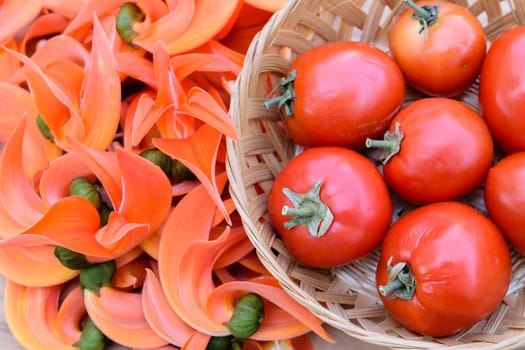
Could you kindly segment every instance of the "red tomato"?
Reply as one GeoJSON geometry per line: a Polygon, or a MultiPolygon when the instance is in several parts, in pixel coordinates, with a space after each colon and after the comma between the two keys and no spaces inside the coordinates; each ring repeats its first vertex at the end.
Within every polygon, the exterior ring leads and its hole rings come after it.
{"type": "Polygon", "coordinates": [[[292,159],[277,176],[269,193],[268,208],[271,222],[291,254],[299,261],[310,266],[325,268],[343,265],[368,254],[377,247],[389,227],[392,216],[392,204],[388,189],[377,168],[371,161],[355,151],[340,147],[315,147],[304,151],[292,159]]]}
{"type": "Polygon", "coordinates": [[[420,14],[410,7],[402,13],[393,25],[389,33],[388,42],[393,57],[400,67],[407,82],[417,89],[429,95],[446,97],[459,94],[475,81],[480,71],[486,51],[486,40],[483,27],[477,18],[465,8],[454,3],[436,0],[423,0],[415,4],[424,11],[420,14]],[[427,29],[420,23],[426,19],[427,29]]]}
{"type": "Polygon", "coordinates": [[[525,206],[525,152],[518,152],[504,158],[494,166],[489,172],[486,181],[484,192],[485,205],[488,213],[491,218],[500,229],[510,242],[520,253],[525,255],[525,217],[523,209],[525,206]]]}
{"type": "Polygon", "coordinates": [[[403,103],[405,88],[402,73],[391,57],[379,49],[368,44],[357,42],[332,42],[310,49],[299,55],[292,64],[286,77],[281,84],[282,95],[265,103],[267,107],[277,103],[287,126],[288,135],[295,143],[305,147],[318,146],[342,146],[355,149],[362,148],[367,137],[377,137],[386,130],[391,119],[403,103]]]}
{"type": "Polygon", "coordinates": [[[493,136],[495,144],[504,152],[511,153],[525,150],[525,113],[525,71],[523,67],[523,60],[525,56],[525,25],[507,30],[495,40],[489,49],[480,74],[479,91],[479,103],[481,114],[486,121],[493,136]]]}
{"type": "Polygon", "coordinates": [[[408,329],[420,334],[439,337],[450,335],[470,327],[490,314],[500,304],[508,289],[511,278],[511,262],[509,249],[500,231],[488,218],[470,206],[457,202],[441,202],[420,207],[402,217],[392,225],[383,242],[376,277],[379,294],[385,306],[392,316],[408,329]]]}
{"type": "Polygon", "coordinates": [[[385,147],[388,154],[383,168],[384,178],[391,189],[403,198],[411,202],[420,204],[455,199],[465,195],[480,185],[485,178],[490,168],[494,153],[492,141],[488,128],[481,117],[472,109],[463,103],[449,98],[430,97],[415,101],[399,112],[393,120],[389,130],[385,135],[385,141],[367,140],[368,147],[378,146],[385,147]]]}

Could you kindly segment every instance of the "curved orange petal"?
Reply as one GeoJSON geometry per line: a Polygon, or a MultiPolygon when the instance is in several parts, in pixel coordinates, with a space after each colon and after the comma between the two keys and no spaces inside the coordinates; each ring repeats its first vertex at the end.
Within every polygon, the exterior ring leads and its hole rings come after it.
{"type": "Polygon", "coordinates": [[[3,44],[12,38],[18,33],[39,14],[42,6],[42,0],[29,1],[23,0],[11,0],[7,1],[3,1],[0,7],[0,44],[3,44]]]}
{"type": "Polygon", "coordinates": [[[22,118],[16,126],[8,140],[0,157],[0,194],[2,204],[12,218],[22,225],[30,225],[37,221],[46,209],[45,205],[35,191],[25,172],[22,155],[22,149],[25,130],[25,118],[22,118]]]}
{"type": "Polygon", "coordinates": [[[220,196],[221,191],[218,190],[215,170],[216,161],[219,148],[222,138],[222,134],[210,125],[203,124],[195,133],[188,138],[184,139],[171,139],[163,138],[153,139],[153,144],[165,153],[178,160],[192,171],[206,189],[227,221],[230,221],[227,209],[224,205],[220,196]]]}
{"type": "Polygon", "coordinates": [[[127,221],[126,219],[115,212],[112,212],[106,225],[99,230],[95,236],[98,242],[105,247],[105,249],[109,251],[113,257],[118,257],[130,251],[138,246],[146,237],[150,235],[150,230],[149,225],[142,223],[135,223],[127,221]]]}
{"type": "Polygon", "coordinates": [[[150,60],[146,58],[130,52],[119,52],[115,54],[115,59],[120,73],[133,78],[144,83],[153,89],[157,89],[157,80],[156,80],[153,68],[153,64],[150,60]]]}
{"type": "MultiPolygon", "coordinates": [[[[72,197],[66,197],[54,203],[44,214],[40,220],[26,230],[22,234],[0,242],[0,246],[7,244],[11,241],[15,241],[23,245],[25,236],[33,235],[42,237],[48,239],[41,243],[60,245],[85,255],[107,258],[112,258],[111,254],[95,238],[95,234],[100,225],[100,220],[98,212],[94,206],[88,201],[82,197],[74,196],[72,197]]],[[[38,244],[36,240],[34,243],[38,244]]]]}
{"type": "Polygon", "coordinates": [[[57,337],[57,320],[58,308],[61,286],[32,288],[20,285],[12,281],[7,280],[5,290],[5,301],[4,299],[6,321],[12,334],[19,343],[26,349],[43,350],[53,349],[60,350],[74,350],[75,348],[72,343],[57,337]]]}
{"type": "Polygon", "coordinates": [[[0,238],[5,239],[16,235],[23,230],[25,226],[21,224],[14,219],[3,205],[0,205],[0,238]]]}
{"type": "MultiPolygon", "coordinates": [[[[60,127],[56,132],[50,128],[53,138],[53,142],[63,149],[67,149],[68,146],[64,139],[65,135],[82,140],[85,136],[86,129],[78,113],[80,101],[79,98],[79,93],[83,81],[85,77],[85,69],[71,60],[57,60],[59,61],[50,62],[42,71],[47,77],[51,81],[64,92],[68,99],[74,109],[69,111],[68,118],[60,127]]],[[[25,74],[29,82],[37,73],[29,70],[25,74]]],[[[47,125],[48,118],[41,114],[47,125]]],[[[32,90],[34,96],[40,92],[32,90]]]]}
{"type": "Polygon", "coordinates": [[[176,76],[179,81],[181,81],[189,76],[196,71],[203,70],[212,70],[216,67],[214,65],[216,58],[214,54],[208,53],[189,52],[185,54],[175,55],[171,58],[171,62],[176,76]]]}
{"type": "Polygon", "coordinates": [[[41,197],[46,203],[50,204],[54,203],[64,197],[69,196],[69,186],[72,180],[78,177],[94,177],[93,173],[78,154],[69,152],[62,155],[51,161],[46,169],[42,173],[39,184],[39,192],[41,197]]]}
{"type": "Polygon", "coordinates": [[[250,254],[248,254],[239,260],[238,262],[245,267],[261,275],[270,275],[270,273],[262,263],[254,250],[250,254]]]}
{"type": "MultiPolygon", "coordinates": [[[[222,335],[229,334],[222,322],[218,322],[212,317],[205,306],[208,297],[215,287],[212,277],[213,266],[221,251],[226,249],[229,242],[229,235],[230,231],[228,227],[218,239],[212,241],[196,240],[188,244],[184,251],[177,269],[176,277],[177,281],[177,292],[181,302],[180,306],[184,309],[184,312],[191,318],[184,320],[196,329],[207,334],[216,335],[222,335]]],[[[181,312],[180,308],[176,311],[181,312]]]]}
{"type": "Polygon", "coordinates": [[[132,290],[140,287],[143,285],[146,275],[146,270],[149,266],[149,259],[145,256],[140,256],[120,266],[117,265],[117,269],[114,274],[112,280],[114,287],[123,290],[132,290]]]}
{"type": "Polygon", "coordinates": [[[210,335],[196,331],[181,348],[181,350],[205,350],[210,340],[210,335]]]}
{"type": "MultiPolygon", "coordinates": [[[[74,7],[69,5],[68,2],[52,0],[43,0],[47,3],[51,3],[52,1],[56,1],[55,6],[55,11],[62,13],[71,13],[74,17],[65,30],[64,33],[70,35],[83,27],[91,25],[94,14],[100,18],[112,13],[120,8],[127,0],[109,0],[105,1],[93,0],[83,0],[83,5],[74,7]]],[[[145,17],[144,23],[139,23],[138,25],[147,27],[150,23],[166,13],[166,6],[162,0],[138,0],[134,2],[139,6],[145,17]]]]}
{"type": "Polygon", "coordinates": [[[178,346],[182,345],[190,338],[194,331],[190,326],[185,323],[171,307],[165,295],[159,280],[153,271],[148,268],[142,291],[142,303],[146,319],[150,325],[156,332],[160,336],[168,342],[178,346]]]}
{"type": "MultiPolygon", "coordinates": [[[[0,50],[0,81],[10,81],[11,78],[20,67],[21,65],[20,61],[16,59],[2,47],[0,50]]],[[[14,50],[18,50],[18,45],[15,39],[11,39],[4,44],[7,49],[14,50]]]]}
{"type": "Polygon", "coordinates": [[[124,346],[135,348],[152,348],[164,346],[168,343],[155,333],[146,321],[141,302],[141,295],[138,293],[125,292],[109,287],[102,287],[100,290],[100,298],[93,293],[85,290],[84,297],[86,308],[90,318],[95,324],[107,337],[124,346]]]}
{"type": "MultiPolygon", "coordinates": [[[[239,0],[202,0],[196,3],[195,11],[190,24],[183,33],[173,40],[166,41],[167,49],[170,55],[187,52],[201,45],[211,39],[228,23],[238,7],[239,0]]],[[[136,44],[151,52],[154,50],[151,45],[141,43],[140,41],[136,41],[136,44]]]]}
{"type": "Polygon", "coordinates": [[[231,317],[235,303],[235,299],[246,293],[251,292],[258,294],[266,301],[265,306],[265,316],[258,331],[250,337],[253,339],[260,340],[266,340],[285,339],[295,337],[313,331],[327,341],[332,341],[331,337],[323,328],[320,321],[305,307],[297,302],[290,296],[286,293],[274,278],[269,276],[263,276],[247,281],[233,281],[222,284],[215,288],[209,296],[207,301],[208,313],[218,322],[227,322],[231,317]]]}
{"type": "MultiPolygon", "coordinates": [[[[144,251],[139,247],[135,247],[135,248],[124,254],[116,258],[115,257],[115,261],[117,269],[119,269],[125,266],[126,265],[131,263],[137,259],[141,259],[143,256],[144,251]]],[[[148,259],[144,259],[148,261],[148,265],[149,264],[153,263],[148,259]]]]}
{"type": "Polygon", "coordinates": [[[23,146],[23,152],[22,156],[26,173],[31,178],[38,172],[47,166],[48,162],[61,154],[61,150],[54,144],[45,139],[38,128],[36,121],[38,114],[38,110],[31,95],[27,90],[15,85],[8,83],[0,82],[0,105],[9,106],[2,113],[2,117],[0,121],[0,142],[5,143],[17,125],[24,116],[26,119],[23,146]]]}
{"type": "Polygon", "coordinates": [[[86,129],[86,133],[83,142],[88,146],[100,150],[104,150],[110,145],[114,138],[120,119],[121,93],[120,78],[109,41],[104,32],[96,16],[93,16],[93,38],[90,61],[83,87],[83,93],[81,97],[80,114],[86,129]]]}
{"type": "MultiPolygon", "coordinates": [[[[66,35],[58,34],[44,41],[38,48],[31,57],[31,60],[38,65],[42,69],[54,62],[59,62],[68,60],[78,64],[82,67],[86,67],[89,60],[89,52],[80,42],[71,37],[66,35]]],[[[24,74],[29,68],[22,67],[11,77],[10,82],[16,85],[24,80],[24,74]]],[[[43,25],[47,25],[47,21],[41,24],[43,25]]],[[[61,16],[59,18],[64,19],[61,16]]]]}
{"type": "Polygon", "coordinates": [[[193,87],[187,93],[187,103],[179,106],[178,112],[190,115],[217,129],[221,133],[234,139],[237,139],[237,132],[234,124],[226,111],[204,90],[198,87],[193,87]]]}
{"type": "Polygon", "coordinates": [[[133,102],[128,113],[132,113],[129,123],[126,123],[124,142],[125,149],[131,149],[132,146],[137,146],[150,131],[154,126],[157,121],[170,106],[166,105],[162,106],[157,105],[153,97],[147,93],[143,93],[133,102]]]}
{"type": "Polygon", "coordinates": [[[234,244],[226,251],[219,257],[215,263],[214,268],[222,268],[232,264],[241,260],[245,256],[254,250],[254,246],[245,234],[243,229],[240,227],[232,227],[232,231],[231,236],[236,235],[240,238],[235,239],[234,244]]]}
{"type": "Polygon", "coordinates": [[[152,23],[143,30],[139,30],[138,35],[133,39],[133,43],[139,46],[146,47],[152,47],[159,41],[169,42],[178,38],[189,27],[195,12],[196,3],[195,0],[178,0],[176,6],[166,14],[152,23]]]}
{"type": "Polygon", "coordinates": [[[61,302],[56,319],[57,329],[57,334],[60,338],[69,343],[75,343],[80,339],[81,333],[80,327],[82,319],[86,313],[82,291],[79,285],[77,283],[66,295],[61,302]]]}
{"type": "Polygon", "coordinates": [[[0,248],[0,274],[13,281],[20,284],[33,287],[50,286],[63,283],[78,275],[78,271],[69,269],[63,266],[53,254],[54,246],[47,245],[43,246],[37,246],[11,247],[4,247],[0,248]]]}
{"type": "Polygon", "coordinates": [[[61,13],[67,13],[71,16],[74,16],[62,33],[69,35],[86,25],[91,25],[93,20],[93,16],[101,16],[105,15],[110,11],[118,8],[127,0],[108,0],[104,1],[86,0],[81,3],[80,1],[73,8],[70,4],[66,6],[63,1],[60,2],[56,1],[53,5],[51,0],[45,0],[45,5],[50,6],[54,5],[54,11],[61,13]]]}
{"type": "Polygon", "coordinates": [[[169,180],[161,168],[148,160],[133,153],[118,148],[116,152],[118,163],[121,169],[123,198],[122,202],[118,209],[118,213],[124,217],[130,222],[139,223],[149,223],[150,233],[156,231],[168,214],[171,206],[171,185],[169,180]]]}
{"type": "Polygon", "coordinates": [[[291,342],[293,346],[293,349],[302,350],[314,350],[314,349],[310,336],[308,334],[296,337],[295,337],[291,339],[291,342]]]}
{"type": "Polygon", "coordinates": [[[216,40],[220,40],[222,39],[231,31],[240,15],[244,5],[244,0],[239,0],[241,1],[237,1],[237,5],[233,13],[232,13],[227,21],[222,27],[213,37],[214,38],[209,40],[211,40],[215,39],[216,40]]]}
{"type": "Polygon", "coordinates": [[[74,17],[81,9],[88,0],[69,1],[57,0],[43,0],[42,8],[62,15],[69,19],[74,17]]]}
{"type": "Polygon", "coordinates": [[[121,204],[122,200],[122,191],[121,171],[118,165],[115,152],[107,152],[95,150],[85,145],[78,140],[66,137],[67,141],[71,149],[71,152],[80,156],[86,165],[93,173],[101,183],[107,193],[114,208],[118,208],[121,204]]]}
{"type": "Polygon", "coordinates": [[[275,12],[285,6],[286,0],[245,0],[246,3],[254,7],[267,11],[271,12],[275,12]]]}
{"type": "Polygon", "coordinates": [[[78,95],[78,91],[69,91],[65,89],[72,84],[66,85],[67,81],[62,85],[53,79],[45,72],[30,58],[16,51],[4,48],[8,52],[14,57],[24,63],[24,73],[37,107],[39,111],[55,138],[55,142],[60,142],[63,138],[63,127],[68,123],[67,133],[72,137],[78,137],[82,136],[84,132],[80,117],[74,96],[78,95]]]}
{"type": "MultiPolygon", "coordinates": [[[[158,255],[159,277],[170,305],[184,321],[193,328],[201,330],[212,330],[217,333],[222,333],[226,331],[224,326],[209,322],[207,315],[202,316],[202,309],[187,311],[187,298],[190,298],[189,304],[199,304],[195,292],[201,288],[193,289],[196,285],[183,286],[178,283],[182,277],[191,280],[194,270],[191,262],[182,258],[184,251],[191,242],[198,240],[208,242],[210,226],[215,213],[216,207],[204,188],[199,186],[184,196],[171,212],[164,225],[161,236],[158,255]],[[183,295],[178,288],[189,288],[191,291],[189,295],[183,295]],[[195,312],[199,312],[199,320],[195,321],[195,312]],[[197,213],[198,218],[194,217],[197,213]],[[185,271],[182,267],[186,267],[185,271]]],[[[219,185],[224,186],[226,178],[222,177],[219,185]]],[[[205,291],[209,291],[209,284],[203,287],[205,291]]]]}
{"type": "Polygon", "coordinates": [[[207,53],[208,52],[212,53],[216,58],[213,66],[214,70],[212,71],[229,71],[237,75],[239,74],[244,64],[245,55],[238,52],[232,49],[227,46],[216,40],[210,40],[197,50],[201,50],[205,49],[207,53]]]}
{"type": "Polygon", "coordinates": [[[193,133],[195,128],[195,119],[187,115],[176,113],[178,106],[186,102],[186,95],[180,82],[175,73],[171,60],[164,43],[159,41],[154,47],[153,55],[154,71],[158,86],[157,89],[156,101],[159,106],[165,105],[174,107],[176,109],[168,109],[158,121],[157,126],[161,134],[165,137],[170,137],[183,138],[187,137],[193,133]]]}
{"type": "Polygon", "coordinates": [[[27,54],[27,45],[30,40],[32,40],[58,33],[60,33],[64,30],[67,25],[67,19],[63,15],[56,13],[50,12],[52,13],[46,13],[39,16],[33,21],[24,33],[22,40],[20,42],[19,51],[24,54],[27,54]]]}
{"type": "Polygon", "coordinates": [[[180,83],[175,74],[174,68],[171,61],[171,58],[166,48],[165,43],[161,42],[157,42],[154,47],[153,56],[153,65],[155,77],[158,82],[157,103],[162,104],[172,104],[176,106],[185,101],[186,99],[184,91],[180,83]]]}

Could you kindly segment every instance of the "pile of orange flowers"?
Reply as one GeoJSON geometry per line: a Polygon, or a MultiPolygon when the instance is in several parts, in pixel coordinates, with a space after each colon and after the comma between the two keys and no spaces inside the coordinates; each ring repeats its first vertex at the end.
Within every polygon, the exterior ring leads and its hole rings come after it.
{"type": "Polygon", "coordinates": [[[0,105],[4,106],[0,121],[1,150],[0,163],[0,273],[6,278],[5,311],[10,330],[18,342],[26,349],[102,349],[112,343],[135,349],[312,349],[307,333],[312,331],[330,341],[319,321],[308,310],[290,298],[258,260],[227,191],[225,137],[236,138],[236,130],[227,113],[232,85],[241,69],[249,42],[284,1],[272,0],[139,0],[132,2],[117,0],[8,0],[0,4],[0,105]],[[238,330],[229,325],[245,296],[256,296],[263,304],[255,314],[248,304],[244,316],[235,321],[238,330]]]}

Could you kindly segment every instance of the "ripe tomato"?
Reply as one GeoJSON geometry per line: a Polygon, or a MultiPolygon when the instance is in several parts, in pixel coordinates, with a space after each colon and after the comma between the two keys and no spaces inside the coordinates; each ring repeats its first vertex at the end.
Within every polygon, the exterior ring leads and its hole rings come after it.
{"type": "Polygon", "coordinates": [[[391,57],[379,49],[365,43],[357,42],[332,42],[310,49],[302,53],[293,61],[286,78],[281,82],[282,95],[265,102],[266,107],[277,104],[287,126],[288,135],[295,143],[305,147],[318,146],[341,146],[357,149],[363,147],[366,137],[377,137],[385,131],[391,119],[403,103],[405,88],[402,73],[391,57]]]}
{"type": "Polygon", "coordinates": [[[275,178],[268,199],[268,209],[271,222],[291,254],[299,261],[310,266],[325,268],[342,265],[366,255],[378,246],[389,226],[392,216],[392,204],[388,189],[376,166],[368,159],[357,152],[341,147],[315,147],[307,149],[292,159],[275,178]]]}
{"type": "Polygon", "coordinates": [[[493,145],[489,130],[481,117],[472,109],[466,105],[453,99],[438,97],[429,97],[415,101],[400,111],[393,120],[389,130],[385,135],[385,141],[367,140],[367,147],[384,147],[386,152],[383,170],[384,178],[391,189],[404,199],[418,204],[456,199],[470,192],[481,184],[489,170],[493,159],[493,145]]]}
{"type": "Polygon", "coordinates": [[[485,205],[488,213],[491,218],[500,229],[510,242],[521,254],[525,254],[525,217],[522,210],[525,206],[525,152],[519,152],[507,156],[490,169],[487,177],[484,192],[485,205]]]}
{"type": "Polygon", "coordinates": [[[500,231],[489,219],[472,207],[458,202],[439,202],[420,207],[402,217],[392,225],[382,244],[380,260],[377,268],[376,281],[380,297],[390,314],[408,329],[424,335],[440,337],[453,334],[469,327],[488,316],[500,304],[508,289],[511,278],[511,262],[509,249],[500,231]]]}
{"type": "Polygon", "coordinates": [[[417,89],[429,95],[447,97],[459,94],[475,81],[480,71],[486,51],[486,40],[483,27],[477,18],[465,8],[454,3],[436,0],[426,0],[415,3],[408,1],[410,5],[416,7],[418,12],[411,8],[407,8],[395,21],[389,33],[388,42],[393,57],[400,67],[407,82],[417,89]]]}
{"type": "Polygon", "coordinates": [[[479,91],[479,103],[481,114],[486,121],[493,136],[496,145],[504,152],[511,153],[525,150],[525,113],[525,72],[523,68],[523,57],[525,57],[525,25],[507,30],[494,41],[489,49],[480,74],[479,91]]]}

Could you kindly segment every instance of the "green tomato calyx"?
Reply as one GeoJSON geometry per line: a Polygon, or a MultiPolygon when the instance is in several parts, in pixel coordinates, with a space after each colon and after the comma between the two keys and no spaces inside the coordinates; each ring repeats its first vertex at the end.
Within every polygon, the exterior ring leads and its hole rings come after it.
{"type": "Polygon", "coordinates": [[[438,5],[429,5],[419,6],[415,4],[412,0],[405,0],[405,3],[409,6],[415,11],[411,17],[416,20],[420,23],[421,27],[419,33],[425,32],[428,39],[428,28],[435,24],[438,19],[438,5]]]}
{"type": "Polygon", "coordinates": [[[386,131],[383,140],[375,140],[367,138],[364,145],[368,148],[381,148],[383,151],[380,157],[384,165],[395,155],[399,152],[401,143],[404,137],[404,136],[400,129],[400,123],[396,122],[394,125],[394,131],[386,131]]]}
{"type": "Polygon", "coordinates": [[[415,292],[416,282],[415,276],[409,266],[406,262],[399,262],[392,266],[392,258],[391,256],[387,263],[388,279],[388,284],[379,286],[378,290],[380,294],[388,299],[398,298],[405,300],[411,300],[415,292]]]}
{"type": "Polygon", "coordinates": [[[282,190],[285,195],[292,203],[293,207],[286,205],[282,207],[281,215],[291,215],[290,219],[283,225],[287,229],[291,229],[299,225],[305,225],[312,236],[316,237],[320,237],[326,234],[332,223],[334,218],[333,214],[328,206],[321,201],[320,194],[320,190],[322,185],[322,181],[318,181],[305,193],[296,193],[287,188],[282,190]]]}
{"type": "Polygon", "coordinates": [[[287,77],[282,77],[280,83],[270,94],[270,96],[274,95],[277,90],[281,89],[282,93],[281,95],[265,101],[264,104],[265,108],[269,108],[272,106],[277,105],[278,110],[279,114],[283,115],[282,109],[284,108],[284,112],[285,116],[289,117],[293,116],[294,112],[294,103],[295,97],[294,82],[296,78],[297,74],[297,70],[293,70],[289,72],[287,77]]]}

